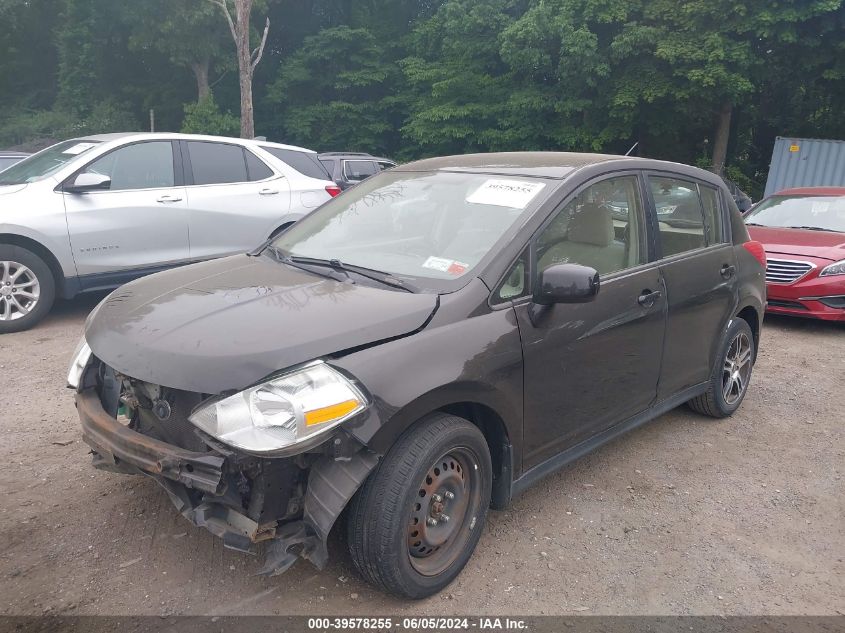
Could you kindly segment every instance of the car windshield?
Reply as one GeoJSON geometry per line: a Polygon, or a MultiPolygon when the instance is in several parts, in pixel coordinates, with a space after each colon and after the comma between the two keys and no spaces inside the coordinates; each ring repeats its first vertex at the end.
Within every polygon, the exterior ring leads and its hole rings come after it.
{"type": "Polygon", "coordinates": [[[445,172],[404,172],[390,171],[374,176],[330,201],[292,227],[272,243],[282,255],[339,261],[346,265],[361,267],[389,273],[394,276],[435,281],[421,285],[438,288],[452,286],[436,280],[455,280],[468,274],[509,231],[521,216],[537,206],[553,187],[540,179],[445,172]]]}
{"type": "Polygon", "coordinates": [[[746,215],[746,223],[752,225],[758,225],[770,227],[781,227],[804,228],[838,232],[845,232],[845,196],[779,196],[775,195],[763,201],[746,215]]]}
{"type": "Polygon", "coordinates": [[[84,139],[79,139],[61,142],[28,157],[5,170],[0,173],[0,185],[17,185],[37,181],[47,177],[59,170],[69,162],[89,151],[99,143],[99,141],[84,139]]]}

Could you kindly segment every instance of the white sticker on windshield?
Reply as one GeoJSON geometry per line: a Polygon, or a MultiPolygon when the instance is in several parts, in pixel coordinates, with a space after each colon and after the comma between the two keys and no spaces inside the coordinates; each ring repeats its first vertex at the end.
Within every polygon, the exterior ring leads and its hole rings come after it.
{"type": "Polygon", "coordinates": [[[429,256],[422,265],[423,267],[448,273],[452,275],[461,275],[467,270],[468,264],[451,259],[429,256]]]}
{"type": "Polygon", "coordinates": [[[95,143],[78,143],[63,151],[62,154],[76,155],[80,154],[93,147],[94,147],[95,143]]]}
{"type": "Polygon", "coordinates": [[[491,179],[486,181],[476,190],[465,199],[468,203],[494,205],[520,209],[525,208],[532,199],[545,187],[545,183],[497,179],[491,179]]]}

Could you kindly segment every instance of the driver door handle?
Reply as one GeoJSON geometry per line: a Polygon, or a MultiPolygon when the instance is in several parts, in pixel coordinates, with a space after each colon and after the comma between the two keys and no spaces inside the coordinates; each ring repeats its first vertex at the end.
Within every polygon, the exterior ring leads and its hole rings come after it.
{"type": "Polygon", "coordinates": [[[641,293],[637,300],[637,301],[640,306],[648,308],[653,306],[658,298],[662,297],[662,291],[652,291],[649,289],[644,289],[641,293]]]}
{"type": "Polygon", "coordinates": [[[157,202],[162,203],[167,203],[178,202],[183,199],[179,196],[166,194],[157,198],[157,202]]]}
{"type": "Polygon", "coordinates": [[[276,189],[266,188],[259,190],[259,194],[264,196],[269,195],[275,195],[279,193],[280,192],[276,189]]]}

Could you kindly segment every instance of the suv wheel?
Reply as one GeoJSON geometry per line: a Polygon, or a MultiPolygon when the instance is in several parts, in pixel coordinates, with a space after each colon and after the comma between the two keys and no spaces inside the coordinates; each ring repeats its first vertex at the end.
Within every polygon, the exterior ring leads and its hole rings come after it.
{"type": "Polygon", "coordinates": [[[52,306],[55,296],[55,281],[49,268],[42,259],[30,251],[14,245],[0,245],[0,334],[25,330],[33,326],[44,318],[52,306]]]}
{"type": "Polygon", "coordinates": [[[755,354],[755,343],[751,328],[745,320],[736,317],[730,322],[725,341],[715,362],[708,390],[703,394],[689,401],[688,405],[696,412],[716,418],[723,418],[731,415],[737,410],[746,394],[752,371],[755,354]]]}
{"type": "Polygon", "coordinates": [[[481,535],[491,494],[492,468],[487,442],[479,429],[465,419],[445,414],[437,414],[424,419],[404,434],[390,450],[353,499],[348,520],[348,541],[352,559],[359,573],[368,581],[386,591],[405,598],[418,599],[432,595],[448,585],[460,572],[470,557],[481,535]]]}

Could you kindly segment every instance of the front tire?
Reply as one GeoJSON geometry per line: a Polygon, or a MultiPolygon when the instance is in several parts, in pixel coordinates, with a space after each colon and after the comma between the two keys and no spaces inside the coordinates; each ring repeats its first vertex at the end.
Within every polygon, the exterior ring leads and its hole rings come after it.
{"type": "Polygon", "coordinates": [[[689,407],[699,413],[716,418],[723,418],[732,415],[739,407],[747,392],[756,355],[755,342],[752,331],[748,323],[740,318],[734,318],[729,324],[725,340],[715,360],[708,390],[703,394],[689,401],[689,407]]]}
{"type": "Polygon", "coordinates": [[[32,252],[19,246],[3,244],[0,248],[0,334],[21,331],[31,328],[43,319],[49,312],[55,298],[55,281],[49,268],[43,260],[32,252]]]}
{"type": "Polygon", "coordinates": [[[353,499],[348,520],[348,543],[353,563],[363,578],[385,591],[404,598],[421,599],[436,593],[451,583],[467,563],[481,535],[490,501],[492,482],[492,467],[487,443],[479,429],[465,419],[445,414],[436,414],[422,420],[404,434],[390,450],[353,499]]]}

